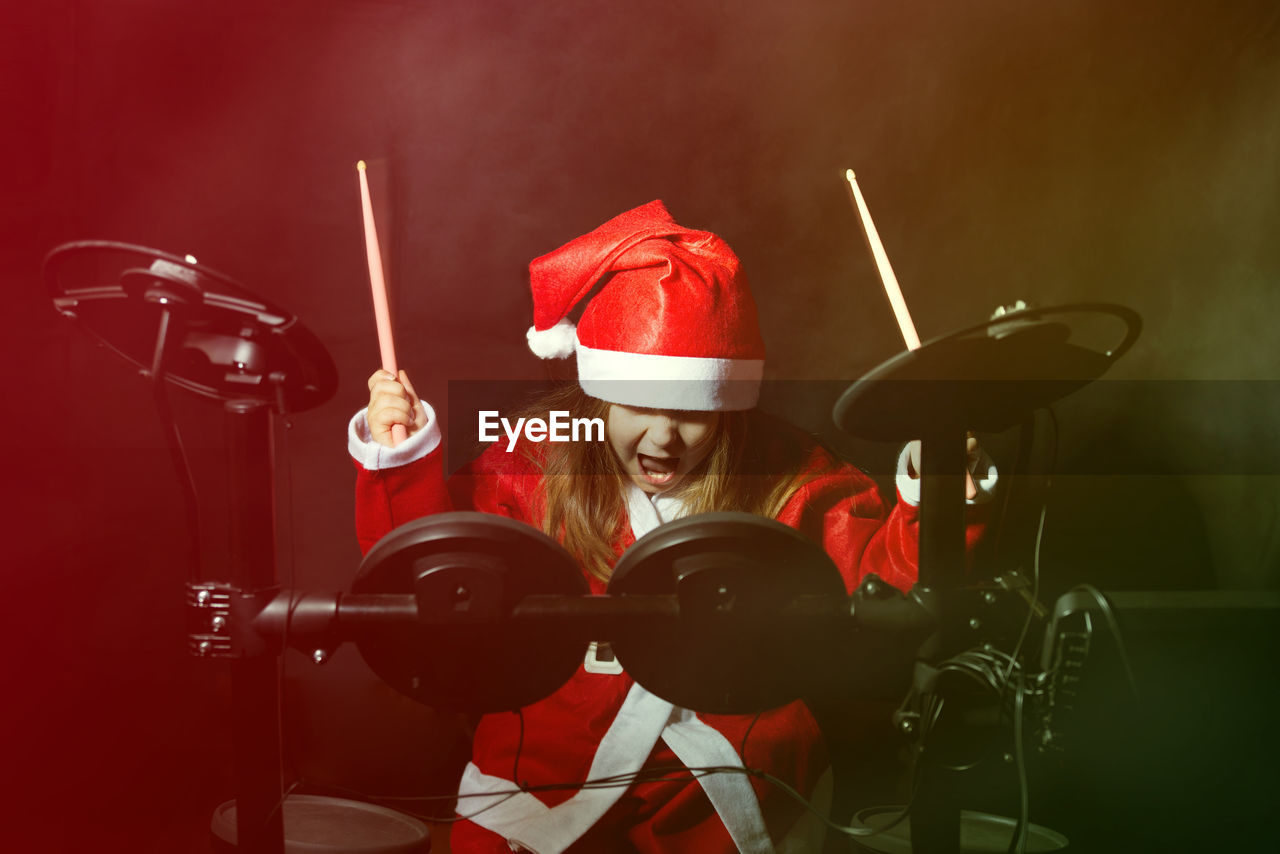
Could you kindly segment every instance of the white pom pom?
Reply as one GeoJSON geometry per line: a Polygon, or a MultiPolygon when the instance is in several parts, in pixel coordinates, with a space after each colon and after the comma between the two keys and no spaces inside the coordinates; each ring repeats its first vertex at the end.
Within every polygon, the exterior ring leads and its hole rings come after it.
{"type": "Polygon", "coordinates": [[[527,332],[528,344],[532,352],[543,359],[563,359],[573,355],[576,349],[576,325],[566,318],[562,318],[552,327],[546,330],[538,330],[531,326],[527,332]]]}

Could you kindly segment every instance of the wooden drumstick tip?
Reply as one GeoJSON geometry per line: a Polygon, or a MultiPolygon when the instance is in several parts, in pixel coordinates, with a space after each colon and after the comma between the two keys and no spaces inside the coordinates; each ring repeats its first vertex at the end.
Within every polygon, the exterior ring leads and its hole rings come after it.
{"type": "Polygon", "coordinates": [[[912,321],[900,288],[872,220],[861,192],[856,182],[854,171],[850,168],[845,170],[845,177],[849,187],[850,194],[862,222],[864,233],[901,332],[908,349],[913,350],[920,348],[921,343],[912,321]]]}
{"type": "Polygon", "coordinates": [[[366,164],[364,160],[359,160],[356,165],[356,168],[360,171],[366,171],[366,164]]]}

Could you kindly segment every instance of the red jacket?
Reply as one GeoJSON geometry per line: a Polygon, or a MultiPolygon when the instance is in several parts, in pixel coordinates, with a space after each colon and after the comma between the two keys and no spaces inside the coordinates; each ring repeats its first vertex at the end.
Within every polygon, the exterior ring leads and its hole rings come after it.
{"type": "MultiPolygon", "coordinates": [[[[582,667],[554,694],[521,710],[524,725],[514,713],[484,715],[474,736],[472,772],[509,782],[518,749],[520,782],[535,785],[587,780],[598,748],[635,683],[629,676],[589,673],[582,667]]],[[[837,565],[849,591],[871,572],[904,591],[917,579],[917,508],[901,501],[888,510],[873,480],[852,465],[838,463],[817,446],[808,453],[805,470],[819,473],[797,490],[777,518],[821,544],[837,565]]],[[[357,532],[364,551],[395,526],[424,515],[451,510],[473,510],[499,514],[540,527],[544,505],[541,475],[526,455],[494,445],[445,484],[441,448],[408,465],[371,472],[357,465],[357,532]]],[[[572,850],[611,850],[611,832],[639,850],[705,852],[738,850],[698,782],[685,776],[677,780],[633,785],[572,850]]],[[[829,767],[821,735],[805,703],[798,701],[758,716],[696,715],[697,719],[721,733],[737,751],[747,736],[742,763],[782,777],[805,794],[811,794],[829,767]]],[[[796,825],[804,809],[771,785],[753,776],[751,780],[769,836],[779,841],[796,825]]],[[[493,850],[509,850],[499,837],[465,822],[454,829],[455,851],[492,843],[493,850]]],[[[666,743],[656,742],[646,766],[682,764],[666,743]]],[[[567,801],[575,790],[536,791],[538,801],[550,808],[567,801]]],[[[615,546],[619,555],[636,540],[629,527],[615,546]]],[[[593,593],[604,593],[605,583],[583,571],[593,593]]],[[[470,801],[459,800],[458,813],[468,815],[470,801]]],[[[970,543],[978,536],[978,526],[970,526],[970,543]]]]}

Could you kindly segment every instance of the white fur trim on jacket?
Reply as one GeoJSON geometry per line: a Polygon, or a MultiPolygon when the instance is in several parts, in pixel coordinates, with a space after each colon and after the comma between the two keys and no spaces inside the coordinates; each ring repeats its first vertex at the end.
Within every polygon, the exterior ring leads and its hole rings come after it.
{"type": "Polygon", "coordinates": [[[430,405],[422,401],[422,413],[425,417],[425,426],[394,448],[387,447],[373,440],[367,420],[367,408],[356,413],[348,424],[348,450],[353,459],[369,472],[404,465],[426,456],[436,449],[441,443],[441,432],[436,414],[430,405]]]}
{"type": "Polygon", "coordinates": [[[682,518],[687,514],[688,510],[679,495],[655,494],[646,493],[634,483],[628,480],[626,484],[624,497],[633,534],[638,540],[662,524],[682,518]]]}
{"type": "Polygon", "coordinates": [[[579,384],[587,394],[609,402],[638,407],[703,411],[731,411],[749,409],[757,404],[764,360],[728,359],[642,354],[590,348],[577,343],[579,384]]]}
{"type": "MultiPolygon", "coordinates": [[[[773,844],[766,827],[757,797],[746,772],[716,772],[699,776],[698,780],[737,848],[743,854],[774,854],[773,844]]],[[[743,767],[742,761],[734,747],[721,733],[696,717],[693,712],[677,707],[673,712],[671,721],[662,731],[662,738],[686,767],[743,767]]]]}
{"type": "MultiPolygon", "coordinates": [[[[519,791],[513,782],[481,772],[473,763],[467,764],[460,786],[459,813],[525,850],[542,854],[559,854],[581,837],[627,790],[624,786],[578,790],[569,800],[550,808],[530,793],[519,791]]],[[[592,780],[638,772],[660,736],[687,767],[742,766],[742,761],[725,736],[696,717],[694,713],[661,700],[636,684],[631,687],[623,706],[597,749],[587,779],[592,780]]],[[[700,783],[739,850],[748,854],[776,854],[753,789],[746,773],[723,772],[699,776],[700,783]]],[[[812,828],[802,824],[796,838],[814,839],[812,828]]],[[[829,801],[829,793],[820,787],[815,797],[829,801]]]]}
{"type": "MultiPolygon", "coordinates": [[[[470,762],[464,772],[459,791],[458,813],[526,850],[540,854],[559,854],[575,842],[620,799],[628,787],[623,786],[581,789],[570,798],[554,807],[548,807],[532,794],[519,791],[513,782],[483,773],[470,762]]],[[[641,769],[670,719],[674,706],[634,684],[596,751],[588,775],[589,781],[635,773],[641,769]]]]}
{"type": "MultiPolygon", "coordinates": [[[[971,474],[978,492],[975,498],[965,500],[970,505],[987,503],[993,498],[999,477],[997,468],[993,460],[980,446],[977,455],[969,462],[971,474]]],[[[910,445],[904,447],[899,456],[896,477],[896,486],[900,500],[916,507],[920,502],[921,488],[919,479],[909,475],[910,445]]]]}

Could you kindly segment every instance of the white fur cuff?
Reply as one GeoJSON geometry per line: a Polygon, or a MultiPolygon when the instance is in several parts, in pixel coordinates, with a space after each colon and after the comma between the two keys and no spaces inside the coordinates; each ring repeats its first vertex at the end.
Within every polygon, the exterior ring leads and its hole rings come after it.
{"type": "Polygon", "coordinates": [[[425,426],[394,448],[387,447],[373,440],[367,420],[367,409],[362,409],[353,416],[348,426],[348,450],[353,459],[367,470],[373,471],[405,465],[427,456],[441,444],[441,434],[437,417],[432,407],[421,400],[422,411],[425,416],[425,426]]]}
{"type": "MultiPolygon", "coordinates": [[[[971,463],[970,470],[978,493],[974,499],[966,499],[966,504],[973,505],[987,503],[993,498],[999,477],[995,463],[983,448],[979,447],[977,460],[971,463]]],[[[899,499],[912,506],[919,506],[921,491],[920,480],[909,475],[909,446],[905,446],[899,455],[896,478],[896,483],[899,499]]]]}

